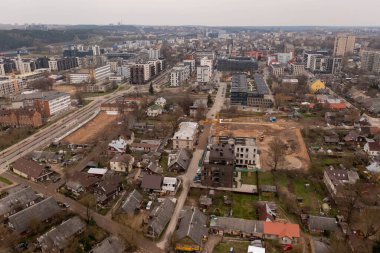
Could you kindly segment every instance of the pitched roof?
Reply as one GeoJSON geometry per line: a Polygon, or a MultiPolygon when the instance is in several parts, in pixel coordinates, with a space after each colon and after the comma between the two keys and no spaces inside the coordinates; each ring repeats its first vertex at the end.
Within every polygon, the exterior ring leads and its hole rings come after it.
{"type": "Polygon", "coordinates": [[[143,177],[142,181],[141,188],[146,189],[157,190],[161,190],[161,184],[163,179],[161,175],[157,175],[151,174],[153,175],[147,174],[146,173],[143,177]]]}
{"type": "Polygon", "coordinates": [[[21,233],[27,230],[30,225],[33,221],[41,222],[50,218],[61,211],[61,210],[56,201],[51,197],[46,199],[19,212],[13,215],[9,216],[9,222],[12,226],[17,232],[21,233]]]}
{"type": "Polygon", "coordinates": [[[160,235],[172,217],[175,207],[175,203],[168,198],[166,198],[161,204],[153,209],[150,215],[152,218],[148,224],[148,227],[152,230],[154,234],[152,234],[156,237],[160,236],[160,235]]]}
{"type": "Polygon", "coordinates": [[[287,223],[271,222],[264,222],[264,234],[275,235],[279,237],[298,238],[300,237],[300,229],[298,224],[287,223]]]}
{"type": "Polygon", "coordinates": [[[120,187],[121,183],[121,177],[118,175],[104,175],[102,179],[98,184],[98,188],[102,189],[103,192],[107,195],[115,191],[120,187]]]}
{"type": "Polygon", "coordinates": [[[376,141],[378,142],[369,142],[368,144],[370,152],[371,151],[379,151],[380,153],[380,141],[376,141]]]}
{"type": "Polygon", "coordinates": [[[122,206],[122,208],[125,212],[129,213],[133,213],[140,205],[143,199],[143,195],[139,193],[135,188],[128,196],[122,206]]]}
{"type": "Polygon", "coordinates": [[[131,155],[127,154],[120,154],[118,153],[109,161],[112,162],[127,163],[127,164],[134,158],[131,155]]]}
{"type": "Polygon", "coordinates": [[[308,225],[309,229],[314,230],[333,231],[334,231],[338,228],[336,219],[334,218],[318,216],[314,216],[310,215],[308,221],[308,225]]]}
{"type": "Polygon", "coordinates": [[[176,240],[180,240],[186,237],[188,237],[194,242],[198,245],[201,245],[203,237],[208,235],[207,222],[207,216],[201,212],[198,208],[189,208],[185,210],[183,215],[179,223],[179,229],[175,232],[175,236],[176,240]]]}
{"type": "Polygon", "coordinates": [[[28,175],[29,177],[36,178],[40,177],[44,170],[44,167],[33,161],[22,157],[14,162],[12,166],[12,168],[28,175]]]}
{"type": "Polygon", "coordinates": [[[180,149],[176,154],[174,159],[170,161],[169,167],[173,166],[176,163],[182,168],[186,171],[190,163],[190,156],[189,152],[185,149],[180,149]]]}
{"type": "Polygon", "coordinates": [[[80,172],[75,172],[72,176],[68,181],[68,183],[71,182],[79,183],[82,187],[87,188],[92,186],[101,180],[98,177],[90,175],[86,173],[80,172]]]}
{"type": "Polygon", "coordinates": [[[111,236],[107,238],[103,240],[103,241],[90,251],[90,253],[111,253],[109,252],[116,253],[123,253],[125,250],[125,246],[121,239],[116,236],[111,236]]]}
{"type": "Polygon", "coordinates": [[[13,211],[19,207],[22,207],[37,199],[38,197],[34,191],[29,187],[25,188],[23,188],[18,191],[0,199],[0,216],[1,216],[13,211]]]}
{"type": "Polygon", "coordinates": [[[210,221],[210,227],[215,227],[223,229],[239,231],[243,232],[247,234],[253,234],[257,233],[262,234],[264,230],[263,227],[263,223],[262,221],[254,220],[250,220],[237,218],[227,217],[216,217],[210,221]]]}
{"type": "Polygon", "coordinates": [[[61,250],[67,247],[70,238],[80,231],[85,228],[86,224],[77,216],[75,216],[63,222],[58,226],[51,229],[51,230],[37,238],[37,240],[40,244],[43,250],[52,250],[53,248],[57,248],[61,250]]]}

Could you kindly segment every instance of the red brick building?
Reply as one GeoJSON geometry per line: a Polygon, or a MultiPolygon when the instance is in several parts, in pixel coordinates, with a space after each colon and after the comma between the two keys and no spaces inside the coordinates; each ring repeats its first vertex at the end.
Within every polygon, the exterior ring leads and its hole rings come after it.
{"type": "Polygon", "coordinates": [[[21,127],[31,127],[35,128],[39,127],[43,125],[43,119],[41,113],[37,111],[34,109],[3,109],[1,110],[0,111],[0,125],[4,126],[21,127]]]}

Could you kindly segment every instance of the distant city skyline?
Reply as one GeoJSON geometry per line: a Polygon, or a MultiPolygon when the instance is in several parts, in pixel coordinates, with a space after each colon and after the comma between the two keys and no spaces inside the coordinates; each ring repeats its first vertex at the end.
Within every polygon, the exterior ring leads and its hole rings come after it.
{"type": "Polygon", "coordinates": [[[125,24],[138,25],[177,25],[232,26],[380,26],[380,20],[377,13],[380,8],[380,0],[362,0],[359,5],[353,0],[236,0],[195,0],[188,2],[173,0],[144,0],[140,1],[120,0],[82,0],[78,1],[68,0],[62,2],[47,0],[1,0],[1,8],[0,23],[9,24],[39,23],[44,24],[65,24],[69,25],[80,24],[91,24],[102,25],[121,22],[125,24]]]}

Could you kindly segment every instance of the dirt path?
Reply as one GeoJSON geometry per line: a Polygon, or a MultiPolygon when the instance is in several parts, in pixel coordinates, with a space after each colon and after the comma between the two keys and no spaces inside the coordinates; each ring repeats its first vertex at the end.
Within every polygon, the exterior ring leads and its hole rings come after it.
{"type": "Polygon", "coordinates": [[[87,144],[93,142],[93,140],[104,132],[104,130],[117,120],[119,118],[116,116],[108,115],[104,112],[100,112],[99,115],[92,120],[84,126],[70,135],[63,140],[70,143],[81,144],[87,144]]]}

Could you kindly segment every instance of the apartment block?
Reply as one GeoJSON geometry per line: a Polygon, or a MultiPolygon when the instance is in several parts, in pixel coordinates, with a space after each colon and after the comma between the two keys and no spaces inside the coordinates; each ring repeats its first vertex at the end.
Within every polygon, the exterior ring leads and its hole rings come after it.
{"type": "Polygon", "coordinates": [[[338,57],[342,57],[346,55],[347,54],[352,54],[354,50],[355,42],[356,37],[354,35],[342,34],[337,34],[335,38],[334,46],[334,50],[333,55],[338,57]]]}

